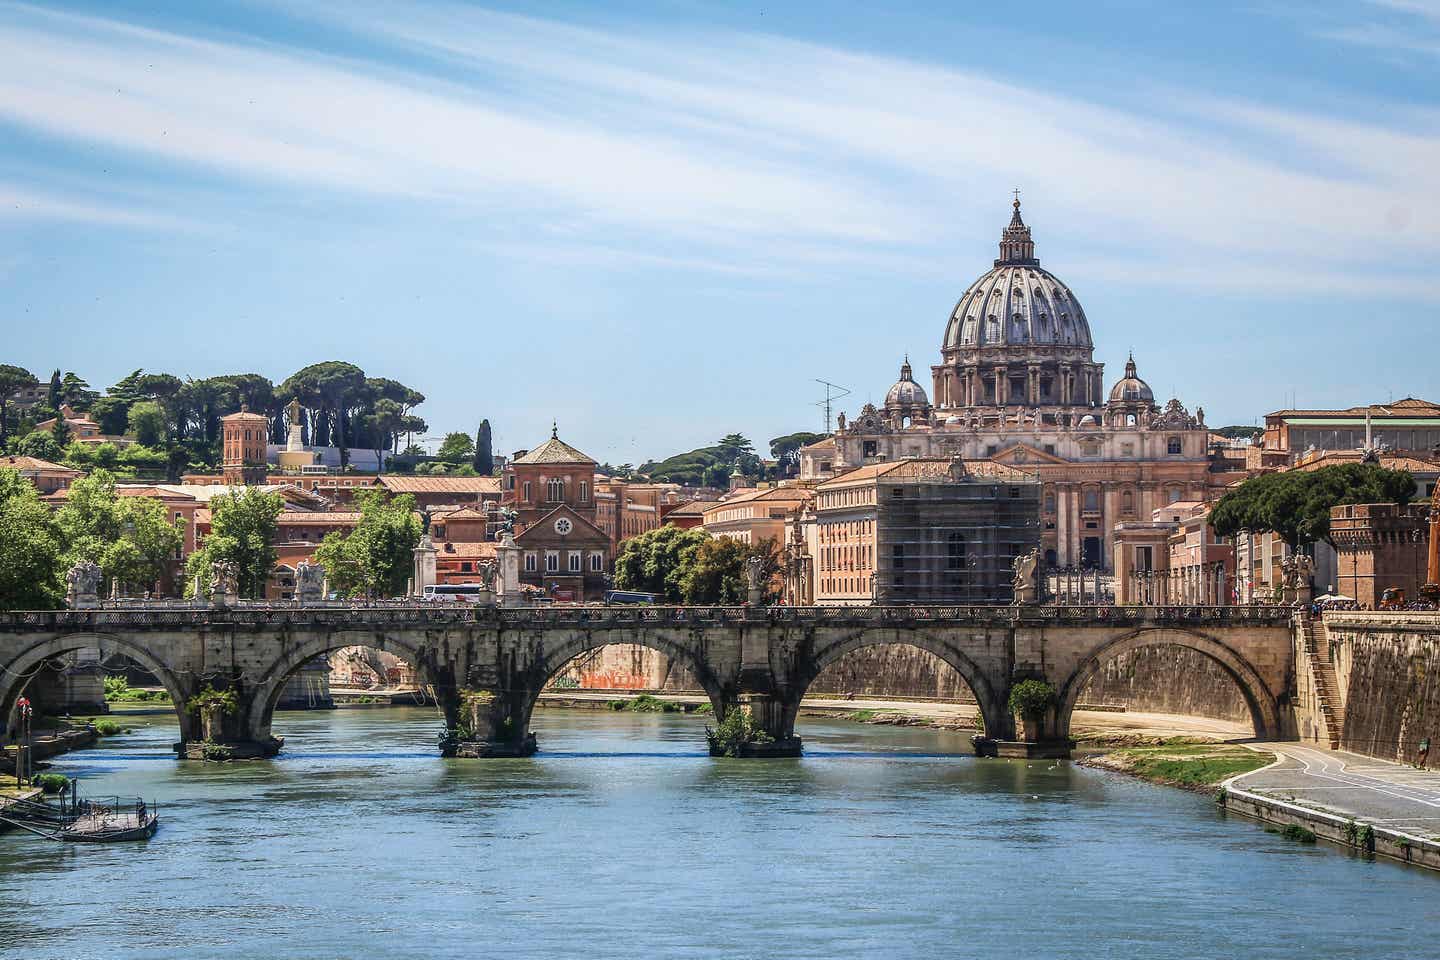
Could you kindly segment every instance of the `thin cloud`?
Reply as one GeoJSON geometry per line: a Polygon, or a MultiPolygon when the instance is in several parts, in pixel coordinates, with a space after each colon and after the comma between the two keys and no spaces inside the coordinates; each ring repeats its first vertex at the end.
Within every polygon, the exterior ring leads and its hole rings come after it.
{"type": "Polygon", "coordinates": [[[1144,114],[1025,87],[979,73],[766,36],[604,30],[461,7],[346,6],[343,19],[327,6],[300,9],[336,29],[360,33],[394,55],[363,60],[262,44],[208,40],[24,7],[0,32],[0,116],[45,134],[106,145],[218,178],[345,192],[527,222],[563,256],[695,270],[749,274],[826,261],[885,271],[910,258],[931,271],[938,251],[968,251],[989,241],[1005,211],[996,194],[1017,182],[1025,187],[1043,258],[1062,234],[1067,248],[1142,253],[1180,275],[1232,268],[1238,253],[1264,258],[1265,269],[1240,271],[1260,286],[1304,286],[1344,264],[1363,264],[1376,277],[1433,290],[1424,274],[1440,252],[1440,131],[1432,118],[1347,119],[1155,90],[1144,114]]]}

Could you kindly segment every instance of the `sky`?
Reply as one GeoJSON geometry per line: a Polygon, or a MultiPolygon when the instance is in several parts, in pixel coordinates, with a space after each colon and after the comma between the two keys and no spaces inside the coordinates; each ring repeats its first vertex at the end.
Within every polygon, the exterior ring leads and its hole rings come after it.
{"type": "Polygon", "coordinates": [[[740,431],[755,441],[823,426],[822,379],[852,390],[836,411],[881,401],[907,353],[925,387],[954,301],[990,264],[1016,188],[1041,261],[1079,296],[1111,383],[1131,350],[1157,397],[1204,407],[1210,424],[1252,423],[1273,409],[1440,396],[1440,0],[1171,4],[906,2],[430,4],[241,2],[0,3],[0,362],[77,371],[99,389],[140,368],[197,377],[255,371],[278,381],[305,364],[339,358],[420,389],[433,437],[491,419],[497,453],[536,445],[551,429],[600,461],[642,463],[740,431]]]}

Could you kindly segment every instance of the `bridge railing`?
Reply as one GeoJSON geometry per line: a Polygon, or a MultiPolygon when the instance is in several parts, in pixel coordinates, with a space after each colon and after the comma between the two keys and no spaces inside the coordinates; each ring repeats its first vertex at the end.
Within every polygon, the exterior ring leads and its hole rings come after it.
{"type": "Polygon", "coordinates": [[[150,604],[85,610],[0,612],[0,628],[12,631],[102,629],[157,629],[214,626],[260,627],[286,625],[366,629],[388,626],[458,625],[471,624],[508,629],[588,628],[746,624],[757,625],[845,625],[861,627],[911,627],[922,624],[1043,626],[1048,623],[1084,624],[1207,623],[1284,624],[1294,611],[1284,606],[997,606],[835,606],[809,607],[669,606],[501,608],[456,604],[394,603],[352,604],[333,602],[312,605],[253,603],[219,610],[182,604],[150,604]]]}

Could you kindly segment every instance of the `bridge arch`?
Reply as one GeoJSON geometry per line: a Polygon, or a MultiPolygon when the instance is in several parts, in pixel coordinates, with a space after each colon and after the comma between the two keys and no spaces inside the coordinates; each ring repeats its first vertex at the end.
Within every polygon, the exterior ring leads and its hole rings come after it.
{"type": "Polygon", "coordinates": [[[176,672],[143,645],[118,635],[87,632],[53,637],[31,645],[20,652],[8,662],[0,665],[0,719],[9,717],[17,701],[31,679],[48,659],[92,647],[100,647],[103,658],[106,648],[125,653],[152,673],[166,689],[178,717],[181,739],[189,740],[193,721],[184,708],[191,685],[182,682],[176,672]]]}
{"type": "Polygon", "coordinates": [[[809,657],[796,666],[795,687],[788,709],[798,711],[799,702],[823,670],[848,654],[867,647],[893,645],[910,646],[930,653],[959,673],[975,696],[987,736],[997,739],[1014,739],[1014,721],[1004,701],[1003,677],[990,678],[985,669],[956,644],[937,631],[922,629],[866,628],[852,632],[813,648],[809,657]]]}
{"type": "Polygon", "coordinates": [[[287,682],[307,662],[316,657],[345,647],[362,646],[393,654],[407,660],[415,670],[417,682],[423,685],[435,683],[422,648],[395,635],[361,630],[342,630],[317,634],[285,650],[256,683],[249,701],[246,728],[256,740],[264,741],[270,738],[274,711],[287,682]]]}
{"type": "Polygon", "coordinates": [[[1057,736],[1068,738],[1072,715],[1082,691],[1105,664],[1117,657],[1141,648],[1156,646],[1180,646],[1198,652],[1216,663],[1232,680],[1240,691],[1249,710],[1256,738],[1265,739],[1280,736],[1282,729],[1276,697],[1252,663],[1235,649],[1215,637],[1186,628],[1168,627],[1144,627],[1108,640],[1084,658],[1059,689],[1056,712],[1057,736]]]}
{"type": "Polygon", "coordinates": [[[682,664],[689,669],[708,697],[716,718],[723,716],[731,701],[723,683],[718,679],[703,652],[703,644],[685,630],[677,630],[627,627],[594,629],[574,633],[552,646],[544,644],[542,655],[537,658],[523,703],[522,728],[527,730],[534,709],[544,688],[577,657],[608,646],[621,645],[642,646],[656,651],[682,664]]]}

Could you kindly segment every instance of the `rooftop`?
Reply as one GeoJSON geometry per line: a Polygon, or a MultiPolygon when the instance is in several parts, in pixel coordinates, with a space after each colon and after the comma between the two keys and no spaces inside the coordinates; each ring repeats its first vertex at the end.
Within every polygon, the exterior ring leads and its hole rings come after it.
{"type": "Polygon", "coordinates": [[[596,461],[570,445],[558,439],[558,429],[552,427],[552,437],[535,449],[528,451],[525,455],[514,460],[512,464],[596,464],[596,461]]]}
{"type": "Polygon", "coordinates": [[[380,485],[394,494],[417,493],[479,494],[500,492],[500,481],[499,477],[422,476],[386,474],[375,478],[380,485]]]}

